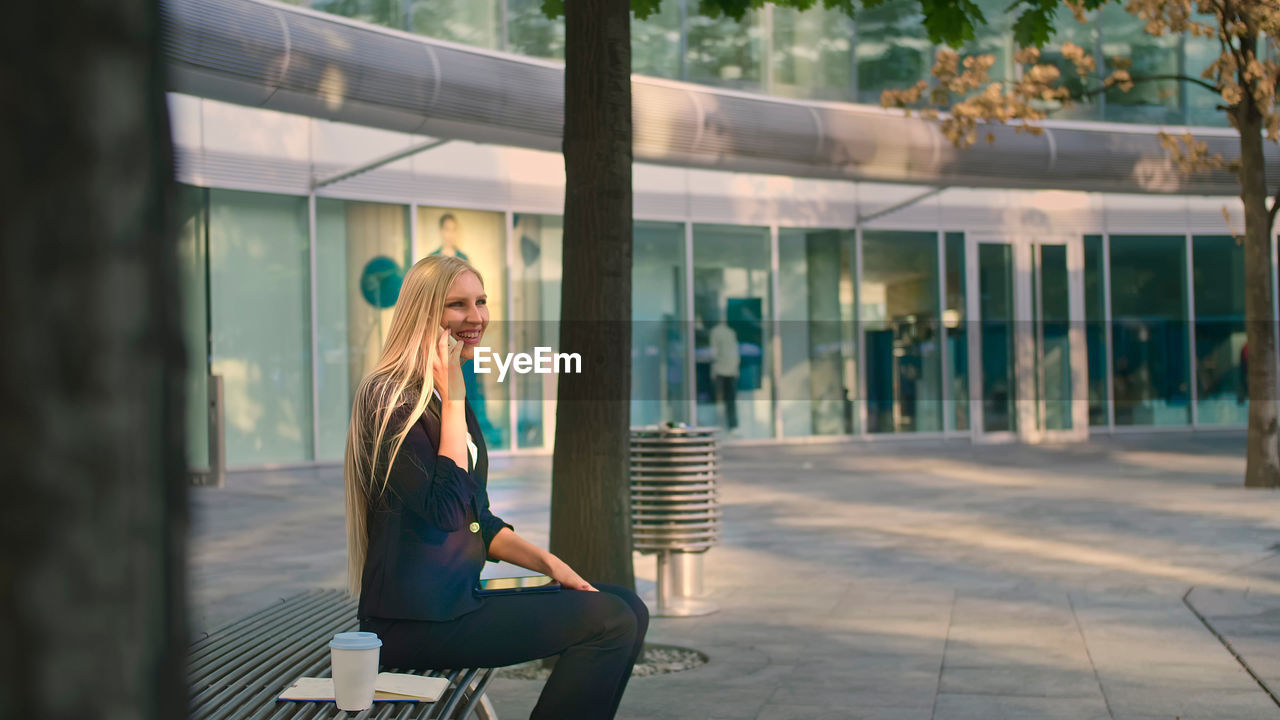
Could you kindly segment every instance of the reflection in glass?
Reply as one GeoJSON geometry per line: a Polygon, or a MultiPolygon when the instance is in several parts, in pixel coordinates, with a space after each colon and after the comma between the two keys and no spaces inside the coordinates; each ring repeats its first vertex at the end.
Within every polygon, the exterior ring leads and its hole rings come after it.
{"type": "Polygon", "coordinates": [[[919,80],[928,79],[933,62],[933,45],[928,39],[919,5],[912,0],[889,0],[881,6],[862,9],[858,16],[856,52],[857,62],[857,89],[859,102],[879,105],[882,92],[887,89],[902,89],[910,86],[919,80]]]}
{"type": "Polygon", "coordinates": [[[781,339],[781,368],[778,400],[784,436],[834,435],[855,433],[854,406],[857,372],[853,330],[855,288],[854,255],[854,233],[849,231],[784,229],[779,230],[779,312],[781,339]]]}
{"type": "Polygon", "coordinates": [[[867,431],[875,433],[938,431],[942,430],[938,258],[937,234],[928,232],[864,231],[862,253],[863,273],[859,291],[866,362],[867,431]]]}
{"type": "Polygon", "coordinates": [[[1014,52],[1012,29],[1016,15],[1009,11],[1009,3],[1004,0],[975,0],[987,22],[976,27],[974,40],[965,45],[961,54],[962,59],[969,56],[992,55],[996,61],[989,71],[991,81],[1006,81],[1015,79],[1013,56],[1014,52]]]}
{"type": "Polygon", "coordinates": [[[208,468],[210,463],[208,439],[208,397],[209,355],[208,300],[206,279],[208,218],[207,211],[207,190],[182,184],[178,189],[176,206],[179,222],[177,240],[183,319],[183,334],[187,357],[186,390],[186,442],[188,466],[193,469],[208,468]]]}
{"type": "Polygon", "coordinates": [[[1069,277],[1067,263],[1067,249],[1065,245],[1039,245],[1033,247],[1033,259],[1036,263],[1033,277],[1037,319],[1035,336],[1038,403],[1037,411],[1041,430],[1069,430],[1072,426],[1071,356],[1070,351],[1069,277]]]}
{"type": "MultiPolygon", "coordinates": [[[[505,218],[503,213],[470,210],[418,207],[418,250],[426,255],[448,254],[466,259],[477,269],[484,281],[490,320],[483,343],[495,352],[509,353],[509,319],[507,315],[505,218]]],[[[509,388],[514,376],[509,374],[504,382],[498,383],[496,373],[480,374],[474,373],[473,362],[463,366],[468,401],[480,425],[489,449],[510,449],[509,388]]]]}
{"type": "Polygon", "coordinates": [[[307,202],[304,198],[215,189],[209,190],[209,293],[211,324],[211,371],[224,379],[227,461],[230,466],[301,462],[313,459],[312,436],[310,305],[307,202]]]}
{"type": "MultiPolygon", "coordinates": [[[[512,266],[513,320],[511,324],[515,351],[534,355],[536,347],[547,347],[560,352],[558,322],[560,312],[563,224],[561,216],[518,213],[513,215],[515,251],[515,262],[512,266]]],[[[514,378],[516,401],[518,448],[539,448],[552,443],[555,412],[556,374],[514,374],[514,378]]]]}
{"type": "Polygon", "coordinates": [[[565,29],[563,16],[551,20],[542,12],[542,0],[507,0],[507,49],[512,52],[539,58],[563,59],[565,46],[565,29]]]}
{"type": "Polygon", "coordinates": [[[699,225],[694,228],[694,316],[698,425],[717,425],[727,429],[729,434],[755,438],[773,436],[769,350],[770,264],[769,233],[763,228],[699,225]]]}
{"type": "Polygon", "coordinates": [[[1185,237],[1181,236],[1110,236],[1110,253],[1115,421],[1117,425],[1187,425],[1190,421],[1188,350],[1186,299],[1185,237]]]}
{"type": "Polygon", "coordinates": [[[317,380],[319,441],[317,461],[339,461],[343,458],[353,393],[380,355],[404,275],[410,264],[409,211],[406,206],[319,198],[316,207],[316,276],[318,376],[317,380]]]}
{"type": "Polygon", "coordinates": [[[853,21],[842,10],[824,8],[821,4],[803,11],[775,6],[772,13],[773,49],[771,61],[773,74],[772,93],[790,97],[850,101],[856,100],[853,21]]]}
{"type": "Polygon", "coordinates": [[[1244,249],[1232,236],[1198,236],[1193,239],[1193,261],[1197,398],[1197,420],[1200,425],[1221,426],[1240,426],[1248,423],[1248,397],[1245,370],[1247,366],[1244,285],[1244,249]]]}
{"type": "Polygon", "coordinates": [[[404,0],[413,33],[488,49],[498,49],[501,44],[502,21],[501,16],[501,0],[404,0]]]}
{"type": "Polygon", "coordinates": [[[693,11],[686,20],[687,36],[686,69],[689,81],[698,83],[758,91],[762,88],[764,48],[763,31],[759,10],[748,11],[740,23],[724,16],[712,18],[693,11]]]}
{"type": "Polygon", "coordinates": [[[405,11],[401,0],[310,0],[310,7],[315,10],[331,13],[363,22],[401,29],[405,29],[405,11]]]}
{"type": "Polygon", "coordinates": [[[634,225],[634,241],[632,273],[632,337],[631,424],[637,426],[671,422],[688,422],[688,385],[685,380],[689,325],[686,321],[684,226],[680,224],[637,221],[634,225]]]}
{"type": "Polygon", "coordinates": [[[1012,247],[1002,243],[979,243],[978,251],[979,298],[983,428],[984,432],[1012,432],[1017,430],[1015,357],[1014,352],[1014,308],[1012,247]]]}
{"type": "MultiPolygon", "coordinates": [[[[1102,31],[1102,49],[1106,62],[1104,77],[1116,69],[1115,58],[1124,58],[1132,61],[1129,70],[1133,77],[1175,77],[1179,75],[1180,54],[1178,34],[1161,37],[1149,35],[1144,28],[1144,21],[1119,6],[1107,4],[1099,10],[1099,25],[1102,31]]],[[[1126,92],[1114,86],[1105,93],[1104,120],[1111,121],[1157,124],[1181,122],[1180,85],[1176,80],[1153,80],[1139,83],[1126,92]]]]}
{"type": "Polygon", "coordinates": [[[1099,235],[1086,235],[1084,239],[1084,282],[1085,328],[1088,362],[1089,396],[1089,422],[1091,426],[1108,426],[1107,359],[1106,337],[1103,238],[1099,235]]]}
{"type": "Polygon", "coordinates": [[[642,21],[633,17],[631,25],[632,67],[633,73],[657,77],[682,79],[681,36],[681,0],[663,0],[658,10],[642,21]]]}
{"type": "Polygon", "coordinates": [[[1100,52],[1099,32],[1096,11],[1087,14],[1088,22],[1084,24],[1077,22],[1067,13],[1060,15],[1057,31],[1041,52],[1041,61],[1056,66],[1060,73],[1061,85],[1071,92],[1072,102],[1064,107],[1057,101],[1045,102],[1044,107],[1057,119],[1097,120],[1102,112],[1097,95],[1086,93],[1101,86],[1105,76],[1100,69],[1104,66],[1100,52]],[[1094,58],[1097,68],[1091,77],[1082,79],[1075,65],[1062,54],[1062,47],[1069,41],[1089,52],[1094,58]]]}
{"type": "Polygon", "coordinates": [[[947,348],[948,366],[945,371],[951,405],[945,410],[946,430],[969,430],[969,394],[966,295],[965,237],[963,233],[952,232],[945,235],[946,271],[945,279],[946,303],[943,318],[947,348]]]}
{"type": "MultiPolygon", "coordinates": [[[[1223,102],[1220,94],[1197,84],[1182,82],[1183,101],[1186,108],[1187,116],[1185,123],[1190,125],[1223,127],[1229,125],[1227,114],[1218,108],[1223,102]]],[[[1184,64],[1186,77],[1200,78],[1205,69],[1218,60],[1221,52],[1219,41],[1215,37],[1207,38],[1188,36],[1183,41],[1185,57],[1184,64]]],[[[1212,25],[1217,24],[1214,17],[1196,13],[1192,17],[1197,21],[1212,25]]]]}

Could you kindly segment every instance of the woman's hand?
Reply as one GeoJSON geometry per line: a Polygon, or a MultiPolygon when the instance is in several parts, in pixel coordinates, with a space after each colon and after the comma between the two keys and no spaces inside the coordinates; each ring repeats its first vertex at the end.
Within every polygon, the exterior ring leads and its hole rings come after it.
{"type": "Polygon", "coordinates": [[[466,392],[461,367],[461,352],[464,344],[455,340],[450,348],[451,333],[446,329],[442,329],[436,341],[436,351],[432,369],[433,383],[443,402],[464,400],[466,392]]]}
{"type": "Polygon", "coordinates": [[[490,542],[488,553],[490,559],[508,562],[544,574],[559,582],[562,587],[567,589],[597,592],[599,591],[582,578],[565,563],[547,550],[536,547],[520,536],[508,527],[502,527],[490,542]]]}
{"type": "Polygon", "coordinates": [[[599,591],[582,578],[564,562],[553,556],[548,563],[549,567],[548,575],[553,579],[559,582],[564,589],[597,592],[599,591]]]}

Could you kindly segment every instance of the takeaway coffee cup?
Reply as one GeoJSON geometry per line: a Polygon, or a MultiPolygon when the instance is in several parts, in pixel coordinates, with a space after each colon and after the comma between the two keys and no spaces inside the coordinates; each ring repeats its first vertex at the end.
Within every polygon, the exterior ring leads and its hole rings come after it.
{"type": "Polygon", "coordinates": [[[382,641],[373,632],[346,632],[336,634],[329,644],[336,706],[345,711],[359,711],[372,707],[382,641]]]}

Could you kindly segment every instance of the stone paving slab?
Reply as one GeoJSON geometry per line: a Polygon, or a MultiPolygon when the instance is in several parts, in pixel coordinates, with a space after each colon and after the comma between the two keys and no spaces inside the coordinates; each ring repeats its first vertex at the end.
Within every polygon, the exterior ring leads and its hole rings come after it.
{"type": "MultiPolygon", "coordinates": [[[[706,557],[706,588],[721,611],[701,618],[654,618],[650,640],[700,649],[712,659],[708,666],[675,675],[632,679],[618,716],[625,719],[763,720],[877,718],[886,720],[1049,719],[1171,720],[1280,718],[1280,708],[1182,600],[1187,596],[1267,678],[1280,679],[1280,562],[1267,563],[1280,536],[1280,493],[1242,489],[1243,437],[1236,433],[1120,437],[1067,446],[973,446],[948,442],[842,443],[726,448],[723,465],[724,540],[706,557]]],[[[300,589],[341,584],[345,554],[339,469],[232,475],[226,489],[193,491],[192,591],[194,630],[237,617],[300,589]]],[[[547,542],[549,458],[496,459],[490,492],[495,511],[536,544],[547,542]]],[[[504,720],[528,716],[542,684],[498,677],[490,694],[504,720]]],[[[653,594],[654,557],[635,557],[639,591],[653,594]]]]}
{"type": "Polygon", "coordinates": [[[1111,720],[1111,716],[1101,696],[1086,698],[1037,698],[1003,695],[941,693],[937,699],[937,703],[932,716],[933,720],[1111,720]]]}

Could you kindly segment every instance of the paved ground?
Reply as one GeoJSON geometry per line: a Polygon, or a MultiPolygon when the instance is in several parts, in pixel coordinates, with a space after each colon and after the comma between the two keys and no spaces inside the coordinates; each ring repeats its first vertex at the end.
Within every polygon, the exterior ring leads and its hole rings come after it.
{"type": "MultiPolygon", "coordinates": [[[[650,640],[697,648],[711,657],[709,665],[683,674],[633,679],[618,717],[764,720],[870,718],[889,720],[1112,719],[1120,720],[1280,718],[1280,708],[1265,688],[1280,690],[1280,562],[1271,546],[1280,542],[1280,493],[1242,489],[1243,437],[1232,434],[1174,434],[1104,440],[1064,447],[986,446],[929,442],[860,443],[728,448],[724,465],[725,539],[706,557],[708,594],[722,611],[697,619],[654,619],[650,640]]],[[[336,470],[232,475],[227,488],[194,490],[193,625],[201,632],[304,588],[340,585],[345,561],[340,473],[336,470]]],[[[529,538],[543,544],[547,536],[548,458],[499,462],[490,484],[495,510],[529,538]]],[[[539,683],[499,678],[490,693],[504,720],[526,717],[540,689],[539,683]]],[[[652,592],[653,558],[636,556],[639,589],[652,592]]]]}

